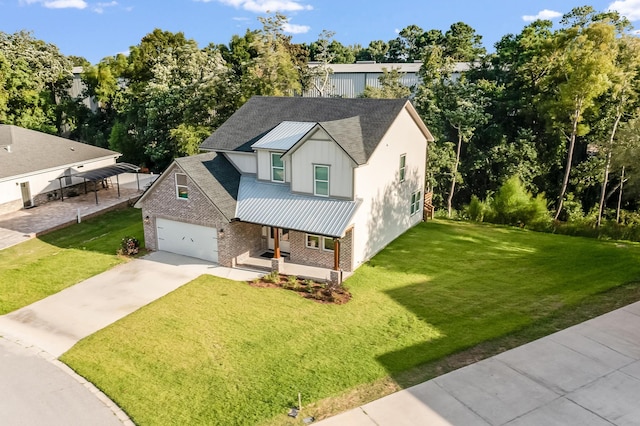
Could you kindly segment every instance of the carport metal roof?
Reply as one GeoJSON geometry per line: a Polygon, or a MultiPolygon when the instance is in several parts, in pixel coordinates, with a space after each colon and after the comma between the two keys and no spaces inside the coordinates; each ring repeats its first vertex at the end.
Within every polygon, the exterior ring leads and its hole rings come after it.
{"type": "Polygon", "coordinates": [[[71,176],[85,179],[88,181],[93,181],[93,182],[104,179],[124,173],[131,172],[137,172],[141,169],[134,165],[127,163],[116,163],[116,164],[95,169],[83,172],[76,173],[71,176]]]}
{"type": "Polygon", "coordinates": [[[63,178],[75,177],[84,179],[85,187],[85,194],[87,191],[86,186],[86,182],[89,181],[94,183],[94,189],[96,204],[98,204],[97,186],[97,182],[111,177],[116,176],[118,195],[118,199],[120,196],[120,189],[118,175],[125,173],[132,172],[136,173],[136,180],[139,188],[139,182],[138,173],[140,169],[139,167],[129,163],[117,163],[112,165],[76,173],[66,176],[62,176],[57,178],[60,184],[61,196],[61,200],[64,201],[62,182],[63,178]]]}

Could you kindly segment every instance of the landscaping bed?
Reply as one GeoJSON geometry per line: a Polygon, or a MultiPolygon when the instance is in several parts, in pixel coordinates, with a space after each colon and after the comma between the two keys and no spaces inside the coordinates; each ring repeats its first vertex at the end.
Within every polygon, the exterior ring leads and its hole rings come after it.
{"type": "Polygon", "coordinates": [[[335,304],[346,304],[351,298],[351,293],[341,284],[333,284],[299,277],[291,275],[278,274],[277,272],[272,272],[261,277],[247,282],[253,287],[266,288],[279,288],[292,291],[304,298],[316,301],[320,303],[335,304]]]}

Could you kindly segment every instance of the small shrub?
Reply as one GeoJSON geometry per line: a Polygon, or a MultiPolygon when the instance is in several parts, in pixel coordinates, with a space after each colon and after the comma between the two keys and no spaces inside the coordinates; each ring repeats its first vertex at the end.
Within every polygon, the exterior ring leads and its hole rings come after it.
{"type": "Polygon", "coordinates": [[[489,208],[486,203],[482,201],[476,196],[472,195],[470,203],[465,209],[466,214],[470,220],[476,221],[481,223],[484,219],[485,214],[489,208]]]}
{"type": "Polygon", "coordinates": [[[140,245],[139,241],[134,237],[129,236],[125,236],[121,241],[120,249],[116,252],[121,255],[132,256],[138,254],[140,245]]]}
{"type": "Polygon", "coordinates": [[[264,276],[263,279],[264,281],[272,283],[279,283],[280,279],[279,273],[278,272],[274,270],[264,276]]]}

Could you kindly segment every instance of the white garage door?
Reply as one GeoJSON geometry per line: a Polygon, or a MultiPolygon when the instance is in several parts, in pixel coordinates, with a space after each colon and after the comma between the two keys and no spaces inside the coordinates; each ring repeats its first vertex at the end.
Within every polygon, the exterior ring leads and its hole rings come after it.
{"type": "Polygon", "coordinates": [[[157,226],[158,248],[160,250],[202,259],[214,262],[218,262],[217,230],[213,228],[159,218],[155,221],[157,226]]]}

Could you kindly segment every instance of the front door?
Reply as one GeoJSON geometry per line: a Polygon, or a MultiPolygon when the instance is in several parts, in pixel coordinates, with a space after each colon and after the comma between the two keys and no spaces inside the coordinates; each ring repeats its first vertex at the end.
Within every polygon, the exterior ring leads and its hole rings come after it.
{"type": "Polygon", "coordinates": [[[268,247],[271,251],[275,249],[274,236],[274,230],[277,229],[279,233],[280,251],[286,253],[290,253],[290,248],[289,231],[288,229],[276,228],[270,227],[269,230],[268,247]]]}
{"type": "Polygon", "coordinates": [[[20,185],[22,197],[23,205],[24,208],[28,208],[33,206],[33,202],[31,197],[30,186],[29,182],[21,182],[20,185]]]}

